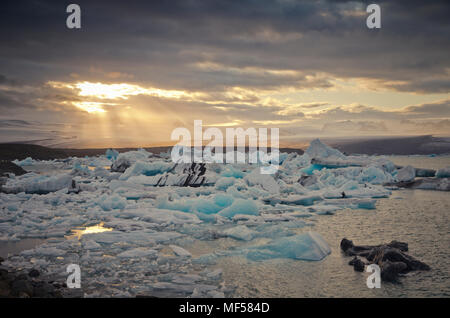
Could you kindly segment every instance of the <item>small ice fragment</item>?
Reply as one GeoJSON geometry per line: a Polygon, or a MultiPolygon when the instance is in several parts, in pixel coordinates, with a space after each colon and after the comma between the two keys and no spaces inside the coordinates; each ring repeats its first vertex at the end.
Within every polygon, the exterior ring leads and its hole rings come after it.
{"type": "Polygon", "coordinates": [[[190,257],[192,256],[191,253],[181,247],[174,245],[169,245],[171,249],[172,249],[175,254],[176,255],[182,257],[190,257]]]}
{"type": "Polygon", "coordinates": [[[397,180],[401,182],[408,182],[414,180],[414,179],[416,175],[415,168],[411,166],[407,166],[402,168],[397,172],[397,180]]]}
{"type": "Polygon", "coordinates": [[[220,211],[218,214],[224,217],[231,219],[234,215],[241,214],[258,215],[259,213],[258,207],[257,207],[256,203],[252,200],[236,199],[232,204],[232,205],[220,211]]]}
{"type": "Polygon", "coordinates": [[[240,225],[225,230],[222,232],[226,235],[232,238],[239,240],[248,241],[252,240],[256,233],[256,232],[248,228],[248,227],[244,225],[240,225]]]}
{"type": "Polygon", "coordinates": [[[117,257],[124,258],[136,258],[141,257],[156,258],[158,253],[156,250],[150,249],[139,248],[135,248],[135,249],[128,250],[121,253],[117,255],[117,257]]]}

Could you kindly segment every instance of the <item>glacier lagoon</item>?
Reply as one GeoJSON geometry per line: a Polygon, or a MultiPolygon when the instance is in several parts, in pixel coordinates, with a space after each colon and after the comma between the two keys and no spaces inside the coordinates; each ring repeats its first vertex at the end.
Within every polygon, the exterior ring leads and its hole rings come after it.
{"type": "Polygon", "coordinates": [[[273,176],[259,175],[255,165],[211,165],[203,169],[176,166],[164,155],[153,155],[143,150],[99,157],[72,158],[42,162],[29,159],[17,163],[32,172],[20,177],[11,177],[3,188],[10,194],[0,193],[2,203],[0,252],[7,244],[10,256],[3,264],[13,267],[37,268],[46,276],[63,281],[66,277],[65,266],[71,263],[79,264],[82,271],[82,296],[104,296],[127,297],[141,294],[159,296],[203,297],[246,296],[276,297],[343,296],[347,297],[410,296],[449,296],[448,223],[449,199],[446,191],[400,189],[382,184],[396,183],[400,165],[439,169],[449,166],[449,156],[426,157],[422,156],[394,157],[347,156],[315,140],[304,155],[283,154],[280,172],[273,176]],[[365,286],[366,273],[357,273],[347,266],[348,260],[339,250],[339,243],[343,236],[368,245],[397,239],[408,242],[412,253],[429,264],[433,271],[416,273],[410,277],[402,279],[402,285],[384,284],[380,290],[370,290],[365,286]],[[85,234],[74,238],[71,230],[102,224],[111,231],[85,234]],[[125,169],[116,172],[103,168],[124,163],[125,169]],[[317,170],[311,160],[321,160],[322,167],[317,170]]]}

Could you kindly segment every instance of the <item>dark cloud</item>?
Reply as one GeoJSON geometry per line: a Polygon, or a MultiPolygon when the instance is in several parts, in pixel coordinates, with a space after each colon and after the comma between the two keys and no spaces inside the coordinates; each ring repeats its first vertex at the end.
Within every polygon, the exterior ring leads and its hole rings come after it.
{"type": "MultiPolygon", "coordinates": [[[[165,128],[164,134],[170,137],[170,128],[155,120],[149,126],[148,121],[159,115],[169,118],[174,125],[189,127],[194,119],[202,118],[205,124],[237,122],[254,126],[273,123],[283,129],[280,133],[284,136],[314,135],[343,133],[380,134],[398,133],[402,129],[408,132],[449,132],[450,100],[408,106],[401,109],[389,109],[364,105],[341,106],[332,100],[328,103],[314,101],[314,89],[332,89],[338,79],[359,79],[370,89],[386,89],[423,94],[450,92],[450,7],[449,1],[385,0],[376,1],[382,7],[382,29],[369,31],[365,25],[366,16],[365,7],[373,1],[322,0],[318,1],[248,0],[235,1],[219,0],[126,1],[112,0],[106,1],[78,0],[82,10],[82,29],[70,30],[65,27],[67,1],[33,0],[28,1],[2,1],[0,13],[0,119],[40,120],[44,124],[36,126],[33,131],[46,131],[46,123],[60,123],[66,127],[54,129],[61,140],[83,135],[91,136],[97,132],[98,118],[76,107],[76,103],[90,102],[101,103],[107,111],[103,121],[106,138],[123,138],[133,129],[137,130],[133,137],[143,132],[156,140],[165,128]],[[77,81],[112,83],[125,82],[142,86],[202,93],[200,98],[175,99],[145,95],[132,96],[117,100],[106,100],[93,96],[79,96],[77,89],[51,87],[47,81],[70,83],[77,81]],[[309,91],[311,103],[303,103],[294,97],[285,103],[286,94],[302,90],[309,91]],[[131,125],[121,115],[129,106],[129,114],[136,122],[131,125]],[[280,99],[270,97],[280,92],[285,93],[280,99]]],[[[3,121],[4,127],[11,128],[14,122],[3,121]]],[[[44,136],[55,137],[51,129],[44,136]]]]}
{"type": "Polygon", "coordinates": [[[407,82],[402,85],[391,85],[393,89],[423,92],[448,92],[450,79],[447,70],[450,66],[449,50],[450,46],[450,6],[448,1],[379,1],[382,8],[382,30],[368,30],[365,25],[367,1],[272,1],[268,0],[218,1],[78,1],[82,10],[82,30],[68,30],[65,26],[65,1],[4,1],[0,13],[0,40],[2,44],[0,64],[5,75],[16,75],[23,79],[39,81],[66,77],[73,72],[93,80],[106,78],[92,71],[92,67],[133,75],[136,82],[143,82],[160,87],[212,91],[218,91],[235,86],[259,87],[274,89],[279,86],[306,87],[330,87],[328,80],[306,82],[304,76],[324,72],[340,77],[358,77],[407,82]],[[246,68],[299,70],[300,76],[283,76],[266,73],[232,73],[231,68],[246,68]],[[203,62],[213,62],[222,65],[222,69],[202,69],[195,66],[203,62]]]}

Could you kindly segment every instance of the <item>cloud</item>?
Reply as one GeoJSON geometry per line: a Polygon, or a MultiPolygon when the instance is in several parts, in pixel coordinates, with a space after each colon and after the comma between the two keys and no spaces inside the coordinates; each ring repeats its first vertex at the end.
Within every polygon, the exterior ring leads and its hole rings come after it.
{"type": "Polygon", "coordinates": [[[366,132],[379,134],[388,130],[384,122],[364,121],[356,121],[356,122],[349,120],[344,121],[340,121],[329,123],[324,124],[322,131],[325,133],[334,133],[339,132],[340,134],[344,133],[345,134],[350,134],[360,132],[366,132]]]}
{"type": "Polygon", "coordinates": [[[0,38],[2,42],[0,64],[5,75],[18,74],[29,81],[67,80],[68,74],[75,74],[89,81],[121,78],[165,89],[186,90],[223,91],[235,86],[274,89],[278,87],[311,88],[325,88],[333,86],[327,78],[318,78],[318,74],[328,74],[328,78],[370,78],[382,81],[399,81],[402,85],[385,85],[390,89],[425,93],[448,92],[450,80],[449,38],[450,34],[450,7],[446,1],[421,2],[415,1],[379,1],[382,8],[382,29],[377,31],[366,29],[365,25],[367,1],[258,1],[244,0],[237,3],[229,1],[171,1],[170,5],[152,1],[111,1],[105,2],[79,1],[82,11],[82,29],[77,31],[67,29],[64,24],[65,4],[44,0],[37,0],[30,4],[4,3],[0,15],[0,38]],[[287,76],[280,73],[287,70],[298,72],[298,76],[287,76]],[[195,67],[208,64],[221,66],[215,69],[195,67]],[[247,70],[262,70],[258,74],[247,70]],[[12,29],[15,37],[10,36],[12,29]]]}
{"type": "Polygon", "coordinates": [[[294,138],[303,135],[339,134],[356,132],[364,134],[412,134],[418,131],[450,133],[447,123],[450,117],[448,94],[450,90],[450,6],[447,1],[378,1],[382,8],[382,29],[369,31],[365,26],[367,1],[279,1],[275,0],[209,1],[110,1],[106,2],[79,0],[82,11],[82,29],[70,30],[65,27],[66,3],[47,0],[36,0],[29,3],[3,3],[0,12],[0,70],[0,118],[41,122],[43,131],[52,123],[64,125],[64,130],[55,129],[64,138],[74,135],[83,140],[97,136],[106,142],[115,138],[123,140],[125,136],[146,143],[165,141],[173,127],[190,126],[194,119],[203,119],[206,125],[236,123],[246,126],[276,125],[283,129],[280,134],[294,138]],[[408,102],[402,109],[377,105],[378,99],[371,100],[373,94],[386,91],[402,92],[395,96],[429,95],[428,102],[408,102]],[[342,101],[341,94],[350,99],[369,92],[364,100],[342,101]]]}

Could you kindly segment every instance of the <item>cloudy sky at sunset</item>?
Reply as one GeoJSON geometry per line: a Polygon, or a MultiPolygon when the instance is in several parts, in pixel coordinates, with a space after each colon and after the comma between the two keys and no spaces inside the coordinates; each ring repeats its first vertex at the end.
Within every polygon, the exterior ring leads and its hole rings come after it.
{"type": "Polygon", "coordinates": [[[205,126],[230,127],[279,127],[282,145],[292,145],[302,140],[314,137],[402,136],[431,134],[450,137],[450,5],[448,1],[383,0],[377,1],[305,1],[281,0],[200,1],[192,0],[166,1],[73,1],[81,6],[81,29],[67,29],[65,22],[67,17],[66,6],[72,2],[36,0],[32,1],[5,1],[0,4],[0,141],[35,141],[40,144],[65,147],[147,146],[171,144],[170,133],[176,127],[192,128],[194,119],[202,119],[205,126]],[[371,30],[366,27],[366,5],[377,2],[382,8],[382,29],[371,30]]]}

